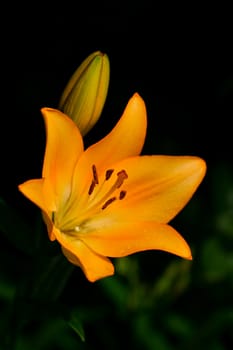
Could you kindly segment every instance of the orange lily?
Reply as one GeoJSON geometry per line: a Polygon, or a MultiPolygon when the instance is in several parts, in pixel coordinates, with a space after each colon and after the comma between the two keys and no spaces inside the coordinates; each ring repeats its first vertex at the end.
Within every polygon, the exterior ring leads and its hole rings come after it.
{"type": "Polygon", "coordinates": [[[141,97],[136,93],[129,101],[121,118],[111,132],[101,140],[84,151],[83,140],[79,130],[72,120],[60,111],[49,108],[43,108],[42,112],[46,126],[47,140],[43,167],[42,178],[27,181],[19,186],[19,190],[42,210],[43,216],[47,226],[50,240],[57,240],[60,244],[64,254],[70,262],[81,267],[88,280],[93,282],[101,278],[114,274],[114,266],[109,258],[123,257],[136,252],[155,249],[166,251],[187,259],[192,259],[189,246],[179,233],[168,224],[189,201],[204,177],[206,170],[206,164],[201,158],[189,156],[139,156],[145,140],[147,121],[145,104],[141,97]]]}

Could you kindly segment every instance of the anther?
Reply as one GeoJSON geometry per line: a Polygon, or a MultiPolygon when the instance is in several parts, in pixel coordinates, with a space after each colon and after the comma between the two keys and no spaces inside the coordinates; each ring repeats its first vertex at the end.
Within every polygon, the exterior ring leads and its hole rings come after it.
{"type": "Polygon", "coordinates": [[[97,184],[99,183],[98,178],[97,170],[95,165],[92,165],[93,179],[96,185],[97,184]]]}
{"type": "Polygon", "coordinates": [[[121,192],[120,190],[119,199],[121,200],[126,196],[126,192],[127,191],[123,190],[121,192]]]}
{"type": "Polygon", "coordinates": [[[96,183],[93,179],[92,182],[89,188],[88,193],[90,195],[91,195],[95,187],[96,183]]]}
{"type": "Polygon", "coordinates": [[[108,169],[105,174],[105,180],[108,180],[111,176],[114,171],[114,169],[108,169]]]}
{"type": "Polygon", "coordinates": [[[91,184],[88,191],[88,194],[91,195],[96,185],[97,184],[99,183],[98,178],[97,170],[95,165],[92,165],[92,169],[93,177],[91,184]]]}
{"type": "Polygon", "coordinates": [[[113,198],[108,199],[104,204],[102,207],[102,210],[106,208],[108,206],[114,201],[118,198],[115,197],[111,197],[113,198]]]}

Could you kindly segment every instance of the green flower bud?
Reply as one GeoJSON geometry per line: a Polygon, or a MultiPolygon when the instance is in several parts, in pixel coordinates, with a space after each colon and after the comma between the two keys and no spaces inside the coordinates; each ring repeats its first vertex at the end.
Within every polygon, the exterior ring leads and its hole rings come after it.
{"type": "Polygon", "coordinates": [[[71,77],[67,85],[64,90],[59,103],[59,109],[71,118],[75,122],[83,136],[87,134],[89,130],[93,127],[98,120],[102,111],[106,98],[108,89],[110,72],[110,66],[108,56],[100,51],[96,51],[87,57],[77,69],[71,77]]]}

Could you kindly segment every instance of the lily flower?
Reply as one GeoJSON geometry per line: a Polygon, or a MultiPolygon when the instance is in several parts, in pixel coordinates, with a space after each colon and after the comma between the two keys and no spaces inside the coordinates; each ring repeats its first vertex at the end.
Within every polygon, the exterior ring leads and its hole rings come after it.
{"type": "Polygon", "coordinates": [[[77,125],[82,135],[85,136],[96,123],[101,115],[107,95],[109,83],[110,71],[110,63],[107,55],[99,51],[96,51],[87,57],[72,75],[65,88],[60,99],[58,108],[72,119],[77,125]]]}
{"type": "Polygon", "coordinates": [[[114,268],[111,258],[119,258],[138,252],[148,250],[160,250],[172,253],[183,258],[192,259],[190,247],[178,232],[168,224],[183,208],[191,198],[203,179],[206,171],[205,161],[198,157],[188,156],[140,155],[145,139],[147,123],[146,108],[143,100],[136,92],[129,101],[119,121],[109,134],[95,144],[84,150],[83,139],[78,128],[73,121],[59,110],[48,108],[43,108],[42,113],[45,122],[47,139],[42,174],[42,178],[27,181],[19,186],[19,190],[42,210],[43,216],[46,223],[50,240],[56,240],[60,243],[63,253],[71,263],[81,267],[88,280],[93,282],[101,278],[114,274],[114,268]]]}

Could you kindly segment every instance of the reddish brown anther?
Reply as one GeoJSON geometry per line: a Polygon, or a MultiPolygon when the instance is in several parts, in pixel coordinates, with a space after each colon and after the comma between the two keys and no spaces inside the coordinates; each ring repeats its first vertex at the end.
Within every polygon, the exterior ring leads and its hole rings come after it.
{"type": "Polygon", "coordinates": [[[111,176],[114,171],[114,169],[108,169],[105,174],[105,180],[108,180],[111,176]]]}
{"type": "Polygon", "coordinates": [[[124,190],[123,189],[120,193],[119,198],[121,200],[125,197],[127,192],[124,190]]]}
{"type": "Polygon", "coordinates": [[[93,180],[97,185],[99,182],[98,177],[97,170],[95,165],[92,165],[93,179],[93,180]]]}
{"type": "Polygon", "coordinates": [[[116,200],[116,197],[111,197],[113,198],[108,199],[104,204],[102,207],[102,210],[106,208],[108,206],[114,201],[116,200]]]}

